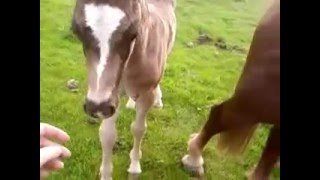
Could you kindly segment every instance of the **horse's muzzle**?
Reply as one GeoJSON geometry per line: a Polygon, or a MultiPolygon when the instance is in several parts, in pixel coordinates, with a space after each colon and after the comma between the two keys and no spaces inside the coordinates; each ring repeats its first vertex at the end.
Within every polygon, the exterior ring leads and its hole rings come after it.
{"type": "Polygon", "coordinates": [[[84,104],[83,106],[85,113],[94,118],[97,118],[106,119],[114,115],[116,108],[111,102],[107,101],[102,102],[98,104],[88,99],[86,99],[84,104]]]}

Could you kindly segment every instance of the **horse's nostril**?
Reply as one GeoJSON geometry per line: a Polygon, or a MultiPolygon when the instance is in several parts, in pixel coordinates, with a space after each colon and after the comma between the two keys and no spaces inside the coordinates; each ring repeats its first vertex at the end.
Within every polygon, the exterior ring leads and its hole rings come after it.
{"type": "Polygon", "coordinates": [[[98,109],[98,105],[94,102],[90,100],[86,99],[83,105],[83,109],[85,113],[93,117],[94,117],[93,115],[95,114],[98,109]]]}
{"type": "Polygon", "coordinates": [[[115,112],[115,106],[113,105],[109,102],[103,102],[100,106],[100,108],[99,108],[102,113],[102,115],[106,118],[108,118],[112,116],[115,112]]]}
{"type": "Polygon", "coordinates": [[[116,108],[110,101],[105,101],[99,104],[96,103],[90,100],[86,99],[85,103],[83,105],[84,112],[90,116],[94,118],[103,118],[103,119],[111,117],[115,112],[116,108]]]}
{"type": "Polygon", "coordinates": [[[115,112],[115,107],[113,106],[106,106],[108,107],[104,107],[103,111],[103,115],[106,117],[111,117],[115,112]]]}

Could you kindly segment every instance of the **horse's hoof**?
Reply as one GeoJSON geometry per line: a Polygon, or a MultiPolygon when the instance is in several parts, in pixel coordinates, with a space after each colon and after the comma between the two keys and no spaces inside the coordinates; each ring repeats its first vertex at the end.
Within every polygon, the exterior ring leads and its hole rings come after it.
{"type": "Polygon", "coordinates": [[[161,99],[156,99],[153,105],[154,108],[162,109],[163,107],[163,103],[161,99]]]}
{"type": "Polygon", "coordinates": [[[112,180],[111,176],[110,178],[100,178],[100,180],[112,180]]]}
{"type": "Polygon", "coordinates": [[[191,163],[190,161],[190,157],[191,156],[187,155],[185,156],[184,156],[181,162],[182,162],[183,168],[189,172],[193,176],[199,177],[203,177],[204,175],[204,171],[202,158],[196,165],[196,166],[191,163]]]}
{"type": "Polygon", "coordinates": [[[192,133],[189,138],[191,140],[196,137],[199,133],[192,133]]]}
{"type": "Polygon", "coordinates": [[[142,172],[141,168],[140,163],[131,163],[129,169],[128,168],[128,173],[132,175],[138,175],[142,172]]]}
{"type": "Polygon", "coordinates": [[[157,103],[153,105],[154,108],[161,109],[163,108],[163,104],[161,103],[157,103]]]}
{"type": "Polygon", "coordinates": [[[199,177],[199,178],[204,176],[204,170],[203,166],[198,167],[194,167],[186,165],[183,165],[184,169],[193,177],[199,177]]]}
{"type": "Polygon", "coordinates": [[[107,172],[104,170],[107,170],[102,167],[100,167],[99,175],[100,179],[101,180],[112,180],[112,171],[107,172]]]}
{"type": "Polygon", "coordinates": [[[100,179],[101,180],[112,180],[112,177],[103,177],[102,178],[101,173],[99,173],[100,179]]]}
{"type": "Polygon", "coordinates": [[[129,173],[128,179],[131,180],[138,180],[139,178],[139,174],[133,174],[129,173]]]}

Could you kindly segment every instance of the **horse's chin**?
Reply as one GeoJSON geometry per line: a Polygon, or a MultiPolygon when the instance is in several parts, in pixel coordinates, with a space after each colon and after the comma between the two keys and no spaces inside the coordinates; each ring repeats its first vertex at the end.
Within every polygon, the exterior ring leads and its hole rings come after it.
{"type": "Polygon", "coordinates": [[[87,122],[90,124],[97,124],[101,122],[103,120],[101,118],[97,118],[91,117],[90,116],[87,118],[87,122]]]}

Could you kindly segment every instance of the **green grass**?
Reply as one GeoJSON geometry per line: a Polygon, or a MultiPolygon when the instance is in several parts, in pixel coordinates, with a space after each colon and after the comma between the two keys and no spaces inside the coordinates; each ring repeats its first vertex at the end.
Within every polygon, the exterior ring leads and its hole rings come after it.
{"type": "MultiPolygon", "coordinates": [[[[202,45],[191,49],[184,46],[187,42],[196,40],[200,30],[206,32],[214,39],[223,38],[227,44],[239,46],[248,49],[255,25],[263,13],[263,0],[247,0],[247,2],[239,2],[228,0],[177,0],[177,10],[178,28],[176,42],[173,52],[170,56],[165,76],[162,82],[165,108],[161,110],[153,109],[148,116],[148,129],[143,144],[142,173],[140,177],[147,180],[160,179],[168,180],[183,179],[188,179],[187,173],[180,168],[180,160],[186,152],[186,143],[190,134],[201,128],[208,114],[209,106],[230,97],[239,76],[246,54],[220,50],[211,45],[202,45]]],[[[41,107],[40,120],[55,125],[67,131],[71,137],[71,141],[66,145],[73,153],[71,158],[65,161],[65,169],[53,174],[49,179],[84,180],[90,180],[97,179],[101,158],[101,151],[98,133],[99,125],[89,125],[82,109],[82,104],[86,91],[86,71],[80,43],[73,37],[69,30],[74,0],[41,0],[41,24],[40,28],[41,36],[40,42],[41,48],[41,78],[40,99],[41,107]],[[66,83],[71,77],[80,81],[80,91],[76,93],[70,92],[66,87],[66,83]]],[[[264,126],[259,129],[243,158],[237,159],[230,159],[218,153],[215,148],[214,139],[208,144],[204,154],[207,179],[229,180],[245,178],[244,173],[256,163],[259,158],[266,139],[268,127],[264,126]]],[[[113,158],[114,168],[114,179],[118,180],[127,179],[127,170],[129,163],[129,153],[133,140],[129,129],[135,113],[124,108],[125,98],[123,98],[121,113],[117,122],[119,141],[115,149],[113,158]]],[[[279,179],[280,170],[275,170],[271,179],[279,179]]]]}

